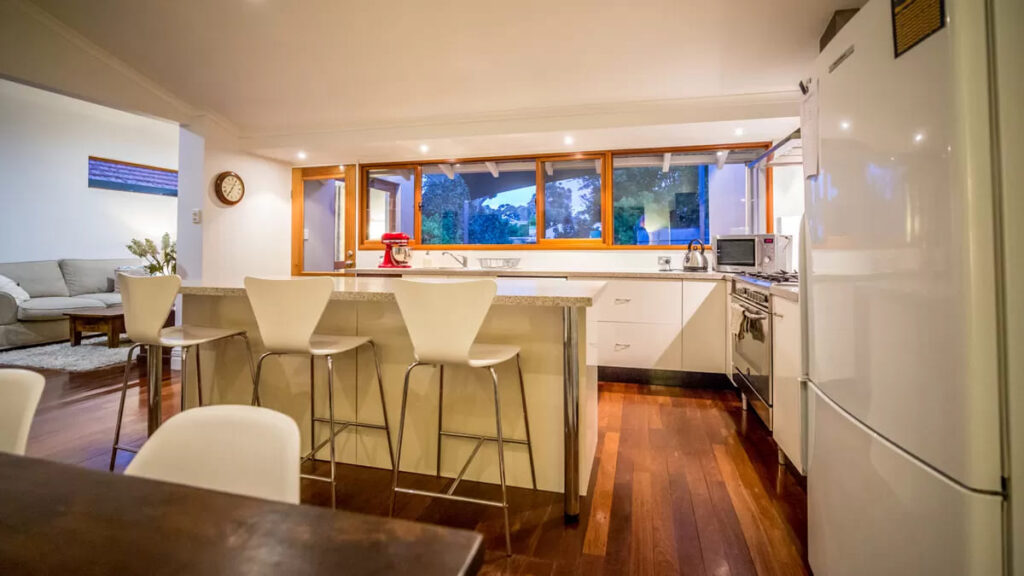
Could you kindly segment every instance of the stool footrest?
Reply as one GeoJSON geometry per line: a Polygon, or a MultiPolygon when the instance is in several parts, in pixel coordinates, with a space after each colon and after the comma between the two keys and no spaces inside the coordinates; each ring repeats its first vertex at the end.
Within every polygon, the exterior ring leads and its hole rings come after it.
{"type": "MultiPolygon", "coordinates": [[[[358,422],[354,421],[340,420],[334,420],[334,424],[337,425],[351,426],[376,429],[381,430],[386,430],[385,425],[358,422]]],[[[332,421],[328,418],[316,417],[312,420],[317,423],[328,424],[332,421]]]]}
{"type": "MultiPolygon", "coordinates": [[[[491,436],[486,436],[456,432],[442,431],[439,433],[444,436],[463,438],[467,439],[484,440],[496,442],[498,438],[491,436]]],[[[503,443],[523,445],[527,445],[530,443],[526,440],[503,438],[502,441],[503,443]]]]}
{"type": "Polygon", "coordinates": [[[117,451],[121,451],[128,452],[136,454],[138,453],[138,449],[134,448],[124,447],[119,445],[115,445],[113,448],[117,451]]]}
{"type": "Polygon", "coordinates": [[[507,507],[507,505],[499,501],[494,501],[474,498],[454,495],[443,493],[412,489],[400,487],[396,487],[394,491],[415,495],[440,498],[455,501],[484,505],[501,508],[507,507]]]}
{"type": "Polygon", "coordinates": [[[313,459],[314,455],[322,449],[346,429],[351,424],[342,424],[339,429],[335,430],[332,436],[322,441],[308,453],[300,459],[300,465],[305,462],[313,459]]]}
{"type": "Polygon", "coordinates": [[[327,477],[320,476],[308,474],[300,474],[300,478],[320,481],[330,483],[331,479],[327,477]]]}

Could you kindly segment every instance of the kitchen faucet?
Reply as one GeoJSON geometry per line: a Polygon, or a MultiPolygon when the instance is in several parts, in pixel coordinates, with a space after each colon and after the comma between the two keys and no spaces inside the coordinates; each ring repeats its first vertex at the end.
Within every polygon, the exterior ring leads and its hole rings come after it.
{"type": "Polygon", "coordinates": [[[442,257],[446,255],[451,257],[459,263],[462,268],[468,268],[468,256],[460,256],[448,251],[442,252],[442,257]]]}

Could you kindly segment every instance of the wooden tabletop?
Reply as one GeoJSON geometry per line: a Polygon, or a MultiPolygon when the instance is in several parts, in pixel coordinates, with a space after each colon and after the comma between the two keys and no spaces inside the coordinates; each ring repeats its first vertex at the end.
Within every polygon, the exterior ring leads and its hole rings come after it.
{"type": "Polygon", "coordinates": [[[72,310],[64,313],[65,316],[72,317],[98,318],[123,316],[124,312],[123,307],[121,305],[104,308],[97,307],[93,308],[87,308],[72,310]]]}
{"type": "Polygon", "coordinates": [[[107,473],[0,453],[0,574],[154,574],[297,574],[362,575],[415,574],[419,576],[477,574],[484,557],[482,537],[474,532],[303,505],[291,505],[107,473]]]}

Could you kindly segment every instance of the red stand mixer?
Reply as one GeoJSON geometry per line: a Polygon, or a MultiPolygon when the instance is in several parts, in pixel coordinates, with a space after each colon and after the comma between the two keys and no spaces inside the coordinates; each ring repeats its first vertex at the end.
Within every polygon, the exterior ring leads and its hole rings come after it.
{"type": "Polygon", "coordinates": [[[382,235],[381,240],[384,246],[384,257],[378,268],[410,268],[411,254],[409,246],[410,237],[403,233],[386,233],[382,235]]]}

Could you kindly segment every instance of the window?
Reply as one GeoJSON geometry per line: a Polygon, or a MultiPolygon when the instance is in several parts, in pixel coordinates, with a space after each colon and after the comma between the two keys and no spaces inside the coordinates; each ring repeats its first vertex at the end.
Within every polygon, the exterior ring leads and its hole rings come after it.
{"type": "Polygon", "coordinates": [[[708,165],[689,163],[684,155],[653,155],[615,156],[613,160],[613,225],[615,245],[684,245],[696,238],[706,243],[709,239],[708,183],[708,165]]]}
{"type": "Polygon", "coordinates": [[[757,157],[763,150],[756,148],[742,148],[731,150],[700,150],[646,154],[617,154],[613,156],[612,185],[612,208],[613,246],[658,246],[685,245],[695,239],[707,245],[716,234],[747,233],[746,170],[745,163],[757,157]]]}
{"type": "Polygon", "coordinates": [[[544,208],[543,215],[544,239],[602,239],[602,156],[596,156],[579,159],[543,162],[544,208]]]}
{"type": "Polygon", "coordinates": [[[482,245],[533,244],[537,242],[536,185],[536,161],[531,159],[513,161],[423,165],[422,170],[421,197],[421,243],[425,245],[482,245]]]}
{"type": "Polygon", "coordinates": [[[346,260],[345,249],[345,182],[343,178],[327,178],[323,179],[303,179],[304,222],[303,227],[303,272],[329,272],[335,270],[339,263],[346,260]]]}
{"type": "Polygon", "coordinates": [[[763,155],[770,142],[715,146],[561,154],[365,165],[359,175],[359,237],[361,249],[380,249],[380,236],[388,231],[408,234],[414,246],[454,249],[596,249],[607,248],[634,249],[684,246],[696,238],[707,244],[716,234],[744,233],[757,228],[763,204],[749,198],[747,164],[763,155]]]}
{"type": "Polygon", "coordinates": [[[365,235],[364,240],[379,241],[384,233],[401,232],[412,238],[415,233],[415,192],[416,168],[395,167],[366,170],[368,193],[364,209],[365,235]]]}

